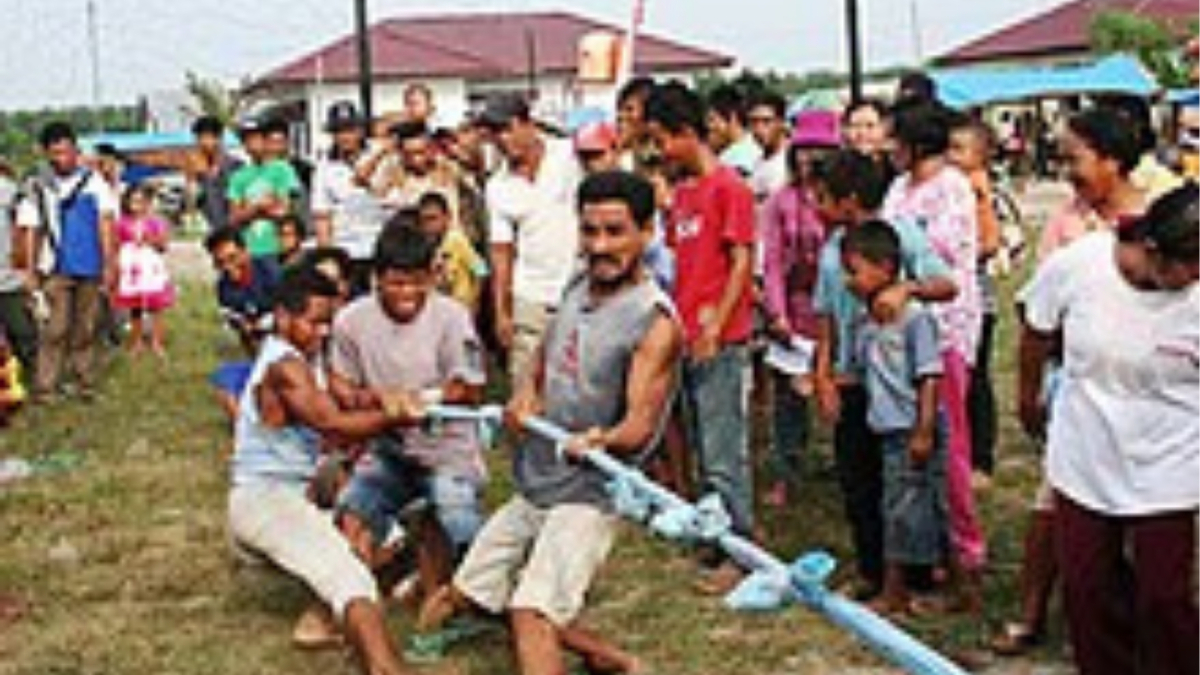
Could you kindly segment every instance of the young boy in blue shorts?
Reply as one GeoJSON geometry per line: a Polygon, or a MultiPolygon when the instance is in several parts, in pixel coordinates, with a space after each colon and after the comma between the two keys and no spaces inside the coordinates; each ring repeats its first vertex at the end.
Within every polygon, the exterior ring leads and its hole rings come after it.
{"type": "Polygon", "coordinates": [[[872,605],[886,613],[908,613],[911,603],[905,579],[905,566],[937,564],[945,542],[945,505],[942,443],[938,430],[938,381],[942,372],[936,319],[925,306],[912,298],[897,312],[878,303],[880,297],[898,283],[901,266],[901,242],[894,228],[884,222],[872,219],[847,232],[840,245],[847,286],[865,305],[854,348],[862,365],[868,401],[867,424],[882,439],[883,465],[884,578],[882,592],[872,605]]]}

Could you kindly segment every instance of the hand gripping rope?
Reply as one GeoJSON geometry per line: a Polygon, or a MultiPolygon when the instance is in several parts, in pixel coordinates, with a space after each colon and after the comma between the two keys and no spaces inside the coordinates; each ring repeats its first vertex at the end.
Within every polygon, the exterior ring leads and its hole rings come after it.
{"type": "MultiPolygon", "coordinates": [[[[795,602],[802,603],[853,634],[886,659],[915,675],[966,675],[961,668],[866,607],[828,589],[825,584],[837,565],[833,557],[824,551],[808,552],[789,565],[754,543],[732,532],[731,520],[718,494],[707,495],[694,505],[650,480],[641,472],[617,460],[599,449],[585,453],[583,459],[610,478],[608,488],[616,511],[624,517],[647,525],[658,536],[685,543],[708,543],[718,545],[750,574],[723,601],[734,610],[766,611],[779,609],[795,602]]],[[[488,439],[502,420],[503,410],[495,405],[472,408],[448,405],[433,405],[426,411],[431,422],[473,421],[483,428],[482,438],[488,439]]],[[[524,422],[527,429],[554,443],[563,462],[562,449],[572,434],[543,418],[531,417],[524,422]]]]}

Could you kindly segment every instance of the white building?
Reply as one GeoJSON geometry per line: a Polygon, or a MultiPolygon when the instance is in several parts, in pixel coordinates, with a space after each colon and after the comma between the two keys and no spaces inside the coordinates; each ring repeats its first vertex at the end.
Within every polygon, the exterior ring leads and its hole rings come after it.
{"type": "MultiPolygon", "coordinates": [[[[433,90],[438,124],[453,125],[490,94],[500,91],[517,91],[531,95],[535,110],[543,119],[559,119],[567,111],[585,103],[585,87],[578,79],[580,41],[587,35],[604,32],[620,35],[623,29],[563,12],[475,14],[471,13],[393,19],[377,23],[369,29],[374,80],[373,97],[375,115],[399,112],[402,107],[402,93],[408,85],[421,82],[433,90]]],[[[257,99],[270,100],[297,125],[303,149],[311,149],[311,131],[320,132],[328,106],[339,100],[358,101],[358,55],[355,35],[348,35],[320,49],[274,69],[255,83],[253,90],[257,99]]],[[[636,73],[691,80],[698,74],[730,67],[734,59],[722,54],[647,35],[640,35],[635,49],[636,73]]]]}

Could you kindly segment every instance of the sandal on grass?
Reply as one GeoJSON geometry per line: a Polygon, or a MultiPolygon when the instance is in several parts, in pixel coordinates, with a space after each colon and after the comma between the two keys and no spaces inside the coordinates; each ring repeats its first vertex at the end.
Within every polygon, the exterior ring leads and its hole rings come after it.
{"type": "Polygon", "coordinates": [[[1042,640],[1042,635],[1025,624],[1020,622],[1009,622],[1004,624],[1002,630],[991,640],[991,648],[997,654],[1003,656],[1019,656],[1027,653],[1041,644],[1042,640]]]}

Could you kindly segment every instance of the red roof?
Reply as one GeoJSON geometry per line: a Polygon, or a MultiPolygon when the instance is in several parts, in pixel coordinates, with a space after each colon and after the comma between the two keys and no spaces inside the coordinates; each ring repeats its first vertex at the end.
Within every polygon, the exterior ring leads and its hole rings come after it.
{"type": "MultiPolygon", "coordinates": [[[[578,40],[587,33],[600,30],[622,33],[620,28],[563,12],[460,14],[390,19],[376,24],[369,29],[374,75],[404,79],[461,77],[476,78],[504,78],[525,76],[533,53],[539,73],[574,72],[577,68],[578,40]]],[[[353,80],[357,78],[357,47],[353,34],[269,72],[259,82],[263,84],[353,80]]],[[[719,68],[732,66],[732,57],[647,35],[639,35],[636,52],[638,72],[719,68]]]]}
{"type": "Polygon", "coordinates": [[[1090,46],[1089,28],[1094,15],[1107,11],[1123,11],[1168,21],[1195,20],[1200,13],[1195,0],[1074,0],[1032,17],[1018,22],[967,43],[937,58],[936,63],[946,65],[1000,59],[1041,56],[1088,51],[1090,46]]]}

